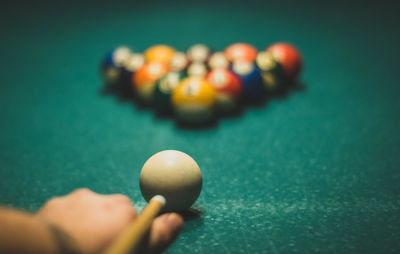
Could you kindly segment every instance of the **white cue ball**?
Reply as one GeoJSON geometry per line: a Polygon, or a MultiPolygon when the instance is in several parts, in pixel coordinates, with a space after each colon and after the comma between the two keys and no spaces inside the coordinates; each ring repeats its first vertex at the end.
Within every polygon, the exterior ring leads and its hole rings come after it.
{"type": "Polygon", "coordinates": [[[146,161],[141,171],[139,181],[142,194],[146,201],[149,201],[154,195],[162,195],[167,199],[163,211],[182,211],[190,208],[197,199],[201,191],[202,185],[202,175],[199,167],[195,160],[185,153],[175,150],[166,150],[155,154],[146,161]]]}

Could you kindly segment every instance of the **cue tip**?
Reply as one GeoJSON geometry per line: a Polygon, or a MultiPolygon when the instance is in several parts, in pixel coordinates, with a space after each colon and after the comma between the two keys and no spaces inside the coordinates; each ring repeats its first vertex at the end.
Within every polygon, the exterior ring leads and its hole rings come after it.
{"type": "Polygon", "coordinates": [[[160,195],[156,195],[151,198],[150,202],[154,200],[154,201],[158,201],[163,205],[161,206],[165,206],[166,202],[166,200],[164,196],[160,195]]]}

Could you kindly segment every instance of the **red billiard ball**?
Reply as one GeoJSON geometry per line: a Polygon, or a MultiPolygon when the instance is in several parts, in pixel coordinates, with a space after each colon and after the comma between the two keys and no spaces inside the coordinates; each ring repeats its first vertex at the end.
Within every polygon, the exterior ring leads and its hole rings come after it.
{"type": "Polygon", "coordinates": [[[232,62],[235,61],[239,60],[244,61],[248,61],[250,62],[255,60],[257,55],[257,49],[252,46],[252,45],[245,43],[236,43],[229,46],[225,49],[224,53],[227,59],[232,62]]]}
{"type": "Polygon", "coordinates": [[[302,68],[302,58],[300,52],[292,45],[287,43],[279,42],[281,43],[276,43],[268,47],[266,51],[272,54],[282,66],[286,75],[288,80],[293,82],[296,79],[302,68]]]}
{"type": "Polygon", "coordinates": [[[236,108],[238,100],[240,96],[241,92],[241,83],[238,77],[231,71],[227,69],[223,68],[218,68],[212,70],[207,74],[206,79],[209,83],[216,91],[216,100],[217,108],[222,112],[227,112],[232,111],[236,108]]]}

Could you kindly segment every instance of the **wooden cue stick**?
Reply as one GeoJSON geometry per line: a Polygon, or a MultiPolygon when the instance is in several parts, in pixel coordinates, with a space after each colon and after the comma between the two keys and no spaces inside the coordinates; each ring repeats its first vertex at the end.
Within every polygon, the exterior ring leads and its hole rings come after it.
{"type": "Polygon", "coordinates": [[[137,248],[150,227],[153,220],[157,215],[165,204],[166,202],[165,198],[161,195],[157,195],[152,198],[148,204],[139,216],[129,225],[127,227],[118,237],[104,253],[105,254],[119,254],[134,253],[137,248]]]}

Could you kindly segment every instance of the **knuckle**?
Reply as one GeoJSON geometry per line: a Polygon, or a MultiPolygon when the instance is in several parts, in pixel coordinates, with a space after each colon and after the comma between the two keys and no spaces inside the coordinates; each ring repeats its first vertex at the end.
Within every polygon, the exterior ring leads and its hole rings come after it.
{"type": "Polygon", "coordinates": [[[81,196],[91,194],[93,193],[90,189],[86,188],[78,188],[80,189],[76,189],[75,192],[74,190],[72,194],[81,196]]]}

